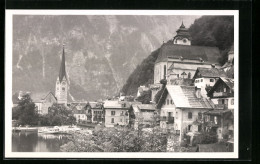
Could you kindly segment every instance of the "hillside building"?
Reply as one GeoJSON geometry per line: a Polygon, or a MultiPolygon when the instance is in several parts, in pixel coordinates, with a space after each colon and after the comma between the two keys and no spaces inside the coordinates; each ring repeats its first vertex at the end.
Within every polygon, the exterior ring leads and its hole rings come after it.
{"type": "Polygon", "coordinates": [[[193,77],[194,86],[195,86],[197,90],[201,92],[201,96],[206,97],[207,97],[207,91],[209,91],[209,89],[213,87],[217,80],[221,77],[227,77],[227,76],[224,70],[215,68],[213,64],[212,68],[208,68],[198,67],[193,77]]]}
{"type": "Polygon", "coordinates": [[[154,68],[154,84],[151,88],[152,92],[152,98],[157,93],[160,87],[160,80],[166,79],[168,84],[174,85],[173,82],[176,79],[192,79],[198,67],[209,68],[214,64],[216,68],[220,68],[220,65],[218,61],[220,57],[220,52],[217,47],[197,46],[193,46],[191,43],[192,39],[187,28],[182,24],[177,31],[177,35],[173,39],[168,42],[163,44],[160,48],[157,60],[156,60],[154,68]]]}

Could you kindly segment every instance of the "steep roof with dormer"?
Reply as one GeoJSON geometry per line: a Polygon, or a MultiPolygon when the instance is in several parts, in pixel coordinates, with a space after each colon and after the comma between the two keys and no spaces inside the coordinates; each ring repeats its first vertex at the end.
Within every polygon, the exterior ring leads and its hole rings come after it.
{"type": "Polygon", "coordinates": [[[219,49],[217,47],[197,46],[193,46],[183,45],[173,44],[170,42],[168,43],[166,43],[161,46],[160,49],[158,57],[156,61],[156,63],[161,62],[166,62],[168,59],[168,57],[173,58],[180,59],[180,58],[184,59],[197,60],[201,60],[201,59],[205,62],[214,64],[218,64],[219,63],[220,53],[219,49]]]}

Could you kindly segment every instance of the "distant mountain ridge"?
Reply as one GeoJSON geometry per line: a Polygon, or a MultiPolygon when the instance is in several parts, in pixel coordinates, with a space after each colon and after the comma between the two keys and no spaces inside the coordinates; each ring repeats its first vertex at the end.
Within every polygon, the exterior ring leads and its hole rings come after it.
{"type": "Polygon", "coordinates": [[[122,87],[129,75],[138,65],[139,63],[153,51],[158,48],[164,40],[168,40],[173,37],[183,18],[185,25],[189,26],[198,16],[114,16],[112,15],[102,16],[17,16],[13,16],[13,93],[20,91],[41,92],[54,91],[55,83],[59,72],[60,60],[62,49],[62,44],[65,44],[66,68],[70,84],[69,93],[70,100],[94,100],[103,98],[117,94],[122,87]]]}

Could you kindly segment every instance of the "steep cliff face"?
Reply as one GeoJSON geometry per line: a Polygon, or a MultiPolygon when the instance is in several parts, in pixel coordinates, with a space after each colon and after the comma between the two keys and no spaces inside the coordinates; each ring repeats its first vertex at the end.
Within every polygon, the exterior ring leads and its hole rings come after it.
{"type": "Polygon", "coordinates": [[[168,40],[174,36],[176,30],[179,26],[182,19],[184,19],[187,26],[191,24],[196,17],[152,16],[109,16],[13,16],[13,92],[21,90],[35,92],[54,91],[55,83],[58,75],[62,48],[62,44],[65,44],[66,63],[67,71],[70,83],[70,96],[76,100],[93,100],[110,96],[116,94],[125,82],[130,74],[143,59],[160,46],[162,42],[168,40]]]}

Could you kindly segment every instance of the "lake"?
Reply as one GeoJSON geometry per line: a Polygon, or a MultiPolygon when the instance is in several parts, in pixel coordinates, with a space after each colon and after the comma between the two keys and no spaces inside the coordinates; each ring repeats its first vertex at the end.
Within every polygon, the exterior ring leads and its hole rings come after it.
{"type": "Polygon", "coordinates": [[[67,143],[69,135],[63,134],[45,134],[34,132],[13,132],[12,135],[12,151],[15,152],[60,152],[60,146],[67,143]]]}

